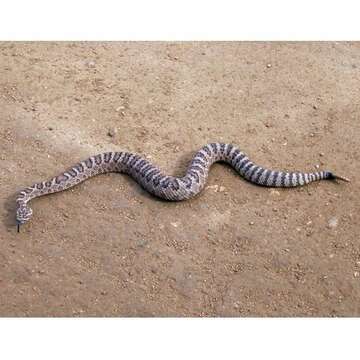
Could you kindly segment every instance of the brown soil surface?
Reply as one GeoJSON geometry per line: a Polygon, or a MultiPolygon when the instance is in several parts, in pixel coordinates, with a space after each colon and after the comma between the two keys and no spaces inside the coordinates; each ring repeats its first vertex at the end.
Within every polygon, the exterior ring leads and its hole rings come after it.
{"type": "Polygon", "coordinates": [[[360,316],[359,162],[360,158],[360,43],[0,43],[0,316],[360,316]],[[32,201],[34,216],[17,235],[14,220],[16,192],[36,182],[50,178],[77,162],[97,153],[112,150],[127,150],[144,154],[169,173],[181,176],[195,151],[211,141],[231,142],[238,145],[258,164],[278,169],[314,170],[315,165],[352,178],[350,183],[319,182],[303,188],[274,190],[255,186],[243,180],[229,167],[217,163],[211,171],[207,189],[194,199],[179,203],[164,202],[150,196],[128,177],[117,173],[98,176],[68,191],[32,201]]]}

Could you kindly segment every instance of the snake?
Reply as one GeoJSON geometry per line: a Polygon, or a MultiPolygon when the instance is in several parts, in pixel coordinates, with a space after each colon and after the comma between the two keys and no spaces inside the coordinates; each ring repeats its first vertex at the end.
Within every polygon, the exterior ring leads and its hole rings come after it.
{"type": "Polygon", "coordinates": [[[209,143],[201,148],[193,157],[183,177],[176,177],[167,175],[143,156],[129,152],[107,152],[92,156],[47,181],[39,182],[19,192],[16,199],[17,208],[16,214],[17,229],[19,233],[20,226],[30,220],[33,213],[32,209],[28,206],[29,201],[37,197],[66,190],[96,175],[110,172],[123,173],[129,175],[149,193],[160,198],[171,201],[180,201],[189,199],[200,193],[205,186],[211,166],[216,162],[224,162],[228,164],[245,179],[254,184],[269,187],[276,187],[285,188],[302,186],[318,180],[335,180],[350,181],[348,178],[336,175],[329,171],[301,172],[276,171],[257,165],[249,159],[247,155],[236,146],[225,143],[209,143]]]}

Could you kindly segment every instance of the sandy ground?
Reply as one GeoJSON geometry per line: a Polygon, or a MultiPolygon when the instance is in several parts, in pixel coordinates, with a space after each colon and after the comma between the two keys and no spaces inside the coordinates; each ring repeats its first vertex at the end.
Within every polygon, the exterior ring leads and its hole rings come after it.
{"type": "Polygon", "coordinates": [[[359,162],[360,43],[0,43],[0,316],[360,316],[359,162]],[[90,155],[109,150],[128,150],[146,155],[169,173],[181,176],[195,151],[211,141],[231,142],[240,146],[256,163],[277,169],[312,170],[317,166],[350,177],[351,183],[320,182],[303,188],[277,191],[252,185],[244,181],[229,167],[219,164],[213,166],[206,191],[188,202],[171,203],[158,200],[145,193],[134,181],[124,175],[110,174],[94,178],[71,190],[32,201],[34,217],[17,235],[14,220],[16,192],[31,184],[51,177],[90,155]]]}

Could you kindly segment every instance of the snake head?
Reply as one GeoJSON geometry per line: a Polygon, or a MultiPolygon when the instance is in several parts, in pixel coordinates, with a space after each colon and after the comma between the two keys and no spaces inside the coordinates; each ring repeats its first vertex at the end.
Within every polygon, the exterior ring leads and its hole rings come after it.
{"type": "Polygon", "coordinates": [[[25,205],[20,205],[16,212],[16,219],[18,224],[23,224],[29,220],[30,220],[31,217],[33,212],[31,208],[25,205]]]}

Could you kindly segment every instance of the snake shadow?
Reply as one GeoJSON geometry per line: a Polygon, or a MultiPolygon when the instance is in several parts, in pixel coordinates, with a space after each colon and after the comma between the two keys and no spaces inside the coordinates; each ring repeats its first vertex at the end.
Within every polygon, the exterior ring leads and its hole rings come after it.
{"type": "Polygon", "coordinates": [[[5,200],[3,207],[5,210],[5,216],[2,217],[2,222],[7,229],[14,228],[16,227],[16,211],[17,207],[16,200],[18,194],[18,190],[17,192],[14,192],[8,196],[5,200]]]}

